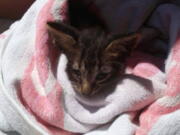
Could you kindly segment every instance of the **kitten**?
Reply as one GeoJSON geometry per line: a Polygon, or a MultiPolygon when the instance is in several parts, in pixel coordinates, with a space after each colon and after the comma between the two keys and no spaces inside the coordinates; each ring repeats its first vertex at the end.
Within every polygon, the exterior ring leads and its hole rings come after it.
{"type": "Polygon", "coordinates": [[[68,60],[66,71],[69,78],[75,91],[83,95],[90,96],[100,91],[104,88],[107,87],[124,73],[125,63],[126,58],[130,55],[131,52],[138,42],[140,37],[139,33],[130,34],[125,36],[117,35],[112,35],[106,32],[103,28],[96,26],[91,27],[83,29],[80,31],[73,27],[62,23],[51,22],[47,22],[47,28],[52,39],[55,45],[59,47],[65,55],[68,60]]]}

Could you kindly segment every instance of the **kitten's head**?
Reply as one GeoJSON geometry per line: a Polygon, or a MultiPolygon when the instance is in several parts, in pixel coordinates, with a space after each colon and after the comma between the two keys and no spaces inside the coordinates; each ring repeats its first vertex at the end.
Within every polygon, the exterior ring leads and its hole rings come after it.
{"type": "Polygon", "coordinates": [[[110,85],[110,83],[114,82],[120,75],[124,73],[125,60],[137,43],[139,38],[139,34],[133,34],[126,36],[113,36],[107,33],[102,29],[98,27],[90,28],[80,31],[70,26],[60,23],[56,23],[50,22],[46,25],[51,36],[54,41],[54,44],[60,48],[66,56],[68,60],[66,71],[74,89],[81,94],[86,96],[92,95],[102,90],[110,85]]]}

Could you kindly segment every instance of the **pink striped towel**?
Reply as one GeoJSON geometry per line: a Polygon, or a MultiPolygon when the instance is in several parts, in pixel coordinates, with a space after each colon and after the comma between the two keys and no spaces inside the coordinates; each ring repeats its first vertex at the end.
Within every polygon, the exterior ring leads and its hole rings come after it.
{"type": "Polygon", "coordinates": [[[122,82],[119,82],[112,93],[103,93],[90,99],[80,97],[74,92],[65,70],[67,61],[67,57],[54,47],[49,37],[46,27],[47,21],[59,21],[68,22],[67,10],[68,6],[66,0],[37,0],[19,21],[15,22],[7,31],[0,35],[0,126],[0,132],[7,135],[11,133],[23,135],[120,135],[171,135],[180,134],[180,110],[180,82],[180,7],[177,2],[173,4],[169,3],[161,4],[161,0],[148,0],[144,1],[138,0],[116,0],[112,1],[106,0],[84,0],[83,2],[92,3],[98,10],[100,16],[111,31],[121,33],[135,31],[142,26],[145,20],[149,16],[147,24],[157,28],[161,33],[161,37],[140,46],[145,47],[154,52],[156,54],[142,52],[141,49],[134,52],[127,62],[127,73],[123,77],[122,82]],[[164,52],[167,53],[167,58],[164,57],[160,58],[159,55],[164,52]],[[152,17],[150,15],[153,11],[152,17]]]}

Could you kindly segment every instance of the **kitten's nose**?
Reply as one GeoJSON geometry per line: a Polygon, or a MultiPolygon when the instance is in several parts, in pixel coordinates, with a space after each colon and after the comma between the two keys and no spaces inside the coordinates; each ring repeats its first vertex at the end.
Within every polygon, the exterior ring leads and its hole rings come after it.
{"type": "Polygon", "coordinates": [[[91,94],[91,90],[92,92],[90,85],[87,80],[84,80],[82,84],[81,90],[81,94],[86,96],[91,94]]]}

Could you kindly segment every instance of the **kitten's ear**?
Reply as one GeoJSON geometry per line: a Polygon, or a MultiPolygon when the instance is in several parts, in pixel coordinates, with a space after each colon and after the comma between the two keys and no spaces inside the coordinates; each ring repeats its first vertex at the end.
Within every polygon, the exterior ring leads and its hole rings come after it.
{"type": "Polygon", "coordinates": [[[64,53],[68,54],[72,53],[71,54],[76,52],[78,48],[77,44],[76,44],[78,37],[78,31],[74,28],[65,24],[57,22],[48,22],[47,25],[47,29],[52,39],[54,44],[64,51],[64,53]]]}
{"type": "Polygon", "coordinates": [[[121,37],[118,39],[114,40],[106,47],[105,52],[107,54],[109,55],[107,56],[114,57],[119,57],[124,56],[130,54],[133,49],[136,48],[136,47],[139,42],[141,38],[141,34],[139,33],[134,33],[136,34],[132,34],[127,36],[121,37]]]}

